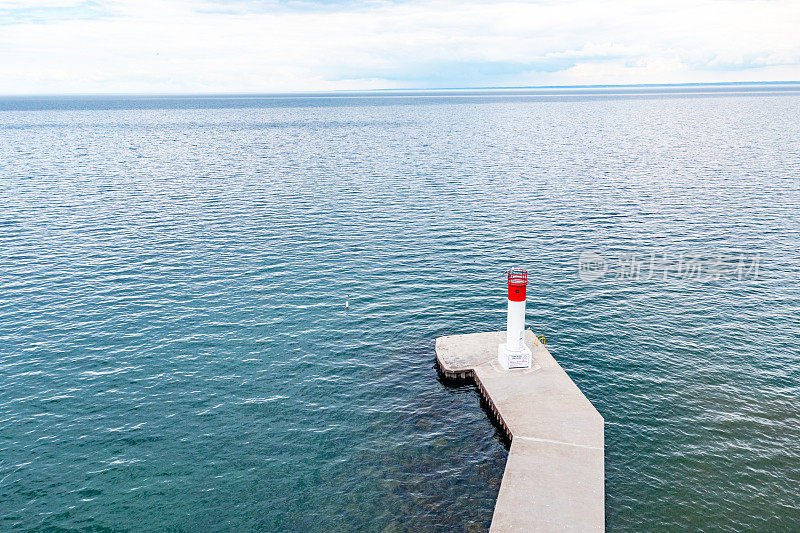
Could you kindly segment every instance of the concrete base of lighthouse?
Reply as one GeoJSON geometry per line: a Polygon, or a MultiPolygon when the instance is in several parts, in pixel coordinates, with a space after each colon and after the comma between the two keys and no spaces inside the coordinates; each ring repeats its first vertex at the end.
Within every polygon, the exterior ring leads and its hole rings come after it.
{"type": "Polygon", "coordinates": [[[500,344],[498,347],[498,362],[504,370],[517,369],[527,369],[531,367],[532,357],[532,352],[530,348],[523,343],[522,346],[522,350],[517,351],[509,350],[507,348],[507,344],[500,344]]]}
{"type": "Polygon", "coordinates": [[[575,384],[529,329],[524,334],[525,345],[532,347],[531,367],[527,369],[504,370],[498,360],[499,347],[506,339],[506,332],[502,331],[438,337],[435,347],[437,363],[442,374],[449,379],[474,381],[486,402],[492,415],[511,441],[509,454],[494,510],[490,532],[497,533],[528,531],[604,531],[604,420],[575,384]]]}

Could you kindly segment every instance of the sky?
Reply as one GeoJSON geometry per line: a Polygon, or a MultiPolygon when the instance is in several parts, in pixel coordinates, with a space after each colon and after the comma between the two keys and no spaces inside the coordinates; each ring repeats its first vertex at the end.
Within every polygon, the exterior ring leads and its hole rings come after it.
{"type": "Polygon", "coordinates": [[[493,2],[462,0],[402,1],[352,0],[339,1],[219,0],[0,0],[0,94],[113,93],[251,93],[419,88],[493,87],[766,81],[800,81],[800,1],[774,0],[539,1],[529,2],[493,2]]]}

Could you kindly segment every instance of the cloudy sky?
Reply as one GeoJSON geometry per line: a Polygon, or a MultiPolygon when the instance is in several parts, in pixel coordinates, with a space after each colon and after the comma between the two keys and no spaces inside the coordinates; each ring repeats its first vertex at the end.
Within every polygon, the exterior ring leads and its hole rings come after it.
{"type": "Polygon", "coordinates": [[[318,91],[356,89],[464,87],[800,80],[800,3],[796,0],[751,0],[574,1],[497,2],[444,0],[410,1],[145,0],[0,0],[0,94],[137,92],[178,93],[318,91]]]}

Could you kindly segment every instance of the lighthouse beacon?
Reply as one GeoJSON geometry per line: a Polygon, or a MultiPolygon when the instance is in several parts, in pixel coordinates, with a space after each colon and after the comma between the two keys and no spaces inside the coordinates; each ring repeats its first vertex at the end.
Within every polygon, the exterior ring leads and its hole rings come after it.
{"type": "Polygon", "coordinates": [[[532,353],[530,348],[526,346],[524,341],[525,327],[526,294],[527,278],[527,271],[520,269],[513,269],[507,272],[508,282],[508,303],[507,320],[506,343],[498,346],[498,359],[500,364],[505,370],[531,367],[532,353]]]}

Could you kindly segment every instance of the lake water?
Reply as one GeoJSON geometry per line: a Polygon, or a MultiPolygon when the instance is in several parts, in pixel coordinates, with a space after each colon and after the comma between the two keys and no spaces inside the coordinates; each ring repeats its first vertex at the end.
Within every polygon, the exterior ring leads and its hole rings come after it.
{"type": "Polygon", "coordinates": [[[797,530],[800,519],[800,86],[755,86],[731,90],[667,89],[360,94],[257,97],[80,97],[0,98],[0,529],[18,529],[479,531],[488,528],[508,449],[472,386],[449,387],[437,378],[433,346],[440,335],[504,329],[506,268],[518,266],[529,269],[528,323],[606,420],[606,510],[608,531],[721,530],[797,530]]]}

